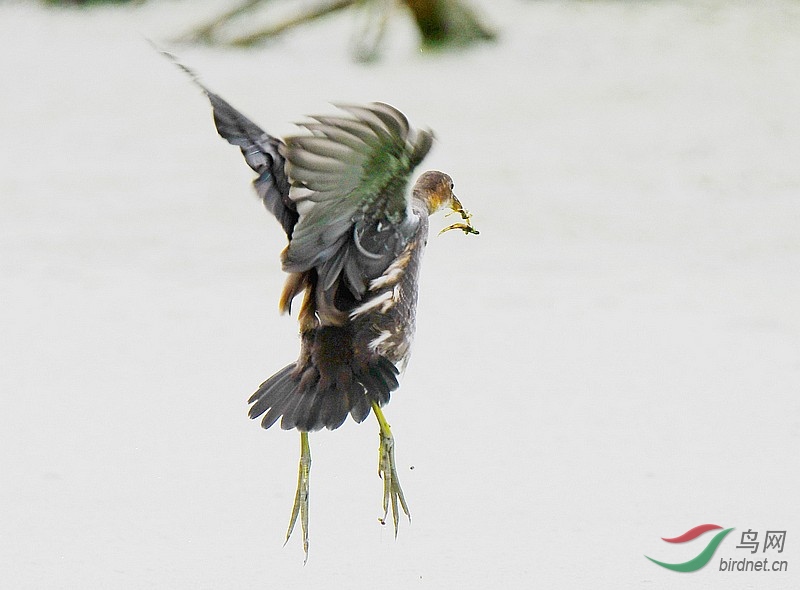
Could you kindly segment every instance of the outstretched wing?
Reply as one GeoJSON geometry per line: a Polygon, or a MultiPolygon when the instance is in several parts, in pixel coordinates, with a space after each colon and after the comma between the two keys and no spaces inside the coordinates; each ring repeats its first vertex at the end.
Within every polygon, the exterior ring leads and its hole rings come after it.
{"type": "Polygon", "coordinates": [[[416,228],[417,218],[411,215],[407,187],[411,173],[429,151],[433,140],[432,132],[412,129],[404,115],[395,108],[383,103],[372,103],[366,106],[340,106],[349,116],[315,116],[312,122],[302,124],[312,135],[288,137],[279,148],[287,163],[286,169],[292,185],[288,196],[299,214],[290,243],[283,255],[283,268],[288,272],[303,272],[316,267],[324,290],[330,289],[343,272],[352,293],[359,300],[368,282],[383,272],[402,249],[416,228]]]}
{"type": "Polygon", "coordinates": [[[279,221],[290,239],[299,216],[295,204],[289,197],[289,184],[285,171],[285,161],[279,150],[283,144],[279,139],[271,136],[234,108],[226,101],[216,94],[211,92],[201,85],[212,105],[215,124],[219,134],[231,144],[239,146],[248,165],[259,175],[253,182],[255,189],[267,208],[279,221]]]}
{"type": "Polygon", "coordinates": [[[169,52],[158,50],[167,58],[186,73],[203,91],[211,102],[215,125],[219,134],[231,144],[239,146],[247,163],[259,176],[253,181],[257,193],[267,208],[279,221],[290,239],[295,225],[298,219],[298,214],[294,202],[289,199],[289,184],[285,170],[285,161],[280,152],[281,140],[271,136],[233,107],[218,95],[210,91],[199,79],[198,75],[169,52]]]}

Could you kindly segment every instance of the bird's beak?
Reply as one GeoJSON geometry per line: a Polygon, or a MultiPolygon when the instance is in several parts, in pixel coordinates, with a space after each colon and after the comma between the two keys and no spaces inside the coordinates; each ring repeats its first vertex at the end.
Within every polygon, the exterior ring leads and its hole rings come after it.
{"type": "Polygon", "coordinates": [[[454,193],[452,193],[451,205],[451,209],[455,212],[462,214],[463,219],[463,215],[464,209],[460,201],[454,193]]]}

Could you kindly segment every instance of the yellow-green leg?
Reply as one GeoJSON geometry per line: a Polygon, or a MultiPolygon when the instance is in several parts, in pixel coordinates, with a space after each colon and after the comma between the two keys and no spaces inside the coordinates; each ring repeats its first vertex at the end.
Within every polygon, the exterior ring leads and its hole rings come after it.
{"type": "Polygon", "coordinates": [[[308,516],[309,494],[309,479],[311,463],[311,455],[307,432],[301,432],[301,451],[298,474],[298,483],[292,512],[289,525],[286,536],[286,540],[284,544],[288,541],[293,531],[299,513],[303,535],[303,547],[305,555],[304,563],[307,561],[309,544],[308,537],[308,516]]]}
{"type": "Polygon", "coordinates": [[[390,500],[395,533],[397,537],[399,518],[398,503],[410,521],[411,516],[400,485],[397,473],[394,452],[394,441],[389,424],[386,420],[380,407],[376,402],[372,402],[372,408],[380,427],[379,465],[378,472],[384,483],[383,509],[384,513],[381,523],[385,524],[390,500]]]}

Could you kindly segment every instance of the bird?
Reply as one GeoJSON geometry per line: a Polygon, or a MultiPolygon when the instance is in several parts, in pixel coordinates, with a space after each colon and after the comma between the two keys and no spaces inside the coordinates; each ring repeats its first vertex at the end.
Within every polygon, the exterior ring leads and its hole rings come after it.
{"type": "Polygon", "coordinates": [[[261,384],[249,399],[249,416],[267,429],[280,421],[281,429],[300,431],[300,455],[297,486],[285,542],[290,539],[299,515],[306,561],[309,549],[310,432],[339,428],[349,416],[359,424],[373,413],[379,426],[378,474],[383,479],[383,525],[391,505],[395,537],[399,527],[399,509],[410,519],[410,512],[398,478],[392,430],[383,412],[408,361],[414,332],[420,262],[428,239],[430,215],[447,208],[462,218],[439,233],[456,229],[468,234],[479,234],[454,191],[454,182],[448,174],[434,170],[422,173],[409,190],[411,175],[431,149],[434,139],[433,131],[413,128],[401,110],[382,102],[337,105],[338,114],[314,116],[298,124],[305,132],[280,139],[270,135],[202,83],[196,74],[167,52],[162,52],[189,75],[210,101],[217,133],[241,151],[245,161],[255,173],[254,190],[286,233],[287,245],[280,255],[283,270],[288,274],[279,301],[279,310],[290,315],[295,298],[303,295],[298,314],[300,350],[297,360],[281,369],[261,384]]]}

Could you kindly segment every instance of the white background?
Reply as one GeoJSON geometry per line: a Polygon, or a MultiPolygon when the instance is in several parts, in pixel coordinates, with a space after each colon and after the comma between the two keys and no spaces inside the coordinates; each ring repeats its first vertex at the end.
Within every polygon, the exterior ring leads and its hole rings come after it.
{"type": "Polygon", "coordinates": [[[500,33],[499,43],[456,54],[419,55],[408,19],[396,17],[383,61],[367,67],[350,61],[350,44],[362,21],[351,13],[318,22],[251,51],[172,45],[169,39],[218,11],[223,3],[185,1],[86,11],[48,10],[29,2],[0,4],[0,583],[7,588],[795,588],[800,586],[800,399],[800,6],[795,2],[492,2],[483,8],[500,33]],[[396,434],[399,469],[414,523],[402,522],[398,539],[378,523],[382,485],[376,474],[378,430],[374,420],[312,435],[311,557],[304,568],[299,535],[282,547],[296,480],[299,436],[248,421],[245,400],[262,380],[295,358],[297,344],[295,319],[277,315],[283,234],[250,191],[251,174],[236,149],[216,136],[206,99],[181,73],[154,52],[145,38],[163,43],[200,72],[208,85],[274,134],[288,134],[305,113],[331,112],[330,102],[384,100],[404,109],[414,124],[434,128],[439,142],[424,166],[448,171],[482,235],[434,234],[452,220],[436,216],[424,266],[414,358],[386,413],[396,434]],[[706,521],[734,528],[706,569],[687,575],[663,570],[643,557],[681,563],[697,555],[714,533],[683,546],[661,542],[706,521]],[[784,553],[753,556],[735,546],[747,528],[788,530],[784,553]],[[789,573],[721,573],[718,559],[768,556],[789,561],[789,573]]]}

